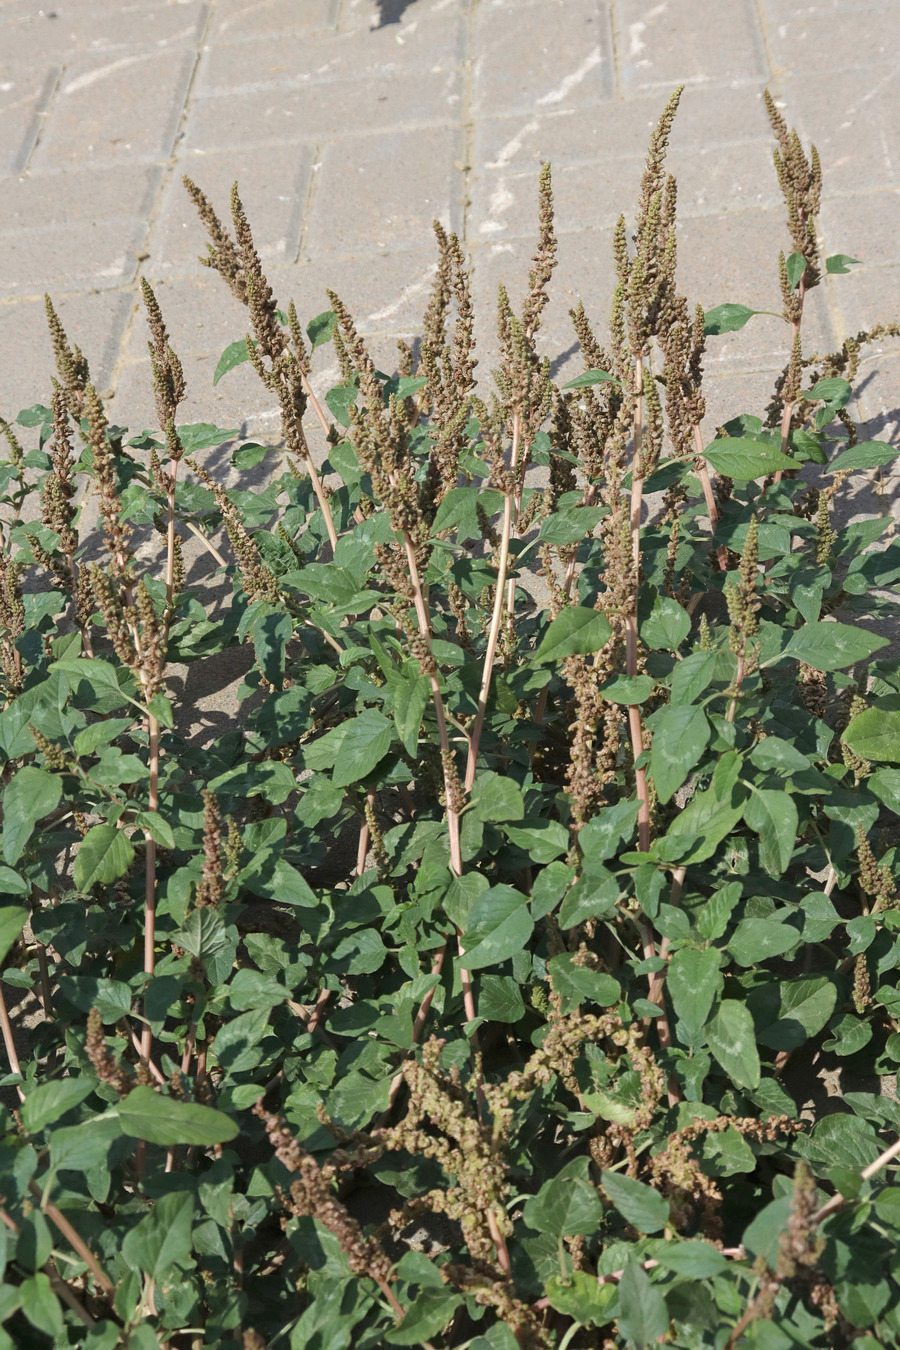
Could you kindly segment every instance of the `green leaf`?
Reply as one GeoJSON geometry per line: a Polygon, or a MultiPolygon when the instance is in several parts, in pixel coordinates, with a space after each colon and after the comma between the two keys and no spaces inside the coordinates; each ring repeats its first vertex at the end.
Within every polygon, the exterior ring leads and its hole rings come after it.
{"type": "Polygon", "coordinates": [[[28,917],[28,911],[20,907],[4,905],[0,909],[0,964],[4,959],[18,938],[28,917]]]}
{"type": "Polygon", "coordinates": [[[650,770],[660,802],[667,803],[686,780],[690,771],[700,760],[711,736],[710,725],[702,709],[695,706],[668,707],[653,716],[652,723],[653,735],[650,763],[650,770]]]}
{"type": "Polygon", "coordinates": [[[779,448],[751,439],[739,437],[714,441],[703,454],[719,475],[745,483],[778,472],[797,467],[791,456],[784,455],[779,448]]]}
{"type": "Polygon", "coordinates": [[[649,698],[655,686],[655,682],[651,676],[644,674],[635,676],[619,676],[601,686],[599,692],[607,701],[622,705],[637,705],[649,698]]]}
{"type": "Polygon", "coordinates": [[[601,1173],[601,1183],[611,1202],[629,1224],[648,1235],[661,1231],[669,1222],[669,1203],[660,1193],[644,1183],[620,1173],[606,1170],[601,1173]]]}
{"type": "Polygon", "coordinates": [[[104,1022],[114,1023],[131,1013],[132,990],[124,981],[90,975],[63,975],[60,984],[61,993],[77,1008],[86,1014],[93,1007],[97,1008],[104,1022]]]}
{"type": "Polygon", "coordinates": [[[539,646],[532,659],[538,664],[559,661],[570,655],[589,655],[601,650],[611,635],[611,627],[605,615],[594,609],[578,606],[570,606],[563,610],[549,625],[539,646]]]}
{"type": "Polygon", "coordinates": [[[101,824],[92,827],[82,841],[75,859],[73,875],[76,888],[87,893],[96,883],[111,884],[126,873],[134,858],[134,848],[124,831],[113,825],[101,824]]]}
{"type": "Polygon", "coordinates": [[[743,305],[732,303],[726,303],[705,312],[704,319],[704,333],[708,336],[738,331],[744,327],[751,317],[762,312],[751,309],[743,305]]]}
{"type": "Polygon", "coordinates": [[[885,443],[873,442],[858,444],[838,455],[827,465],[826,472],[832,474],[843,472],[854,472],[883,466],[893,462],[899,456],[896,448],[885,443]]]}
{"type": "Polygon", "coordinates": [[[621,999],[622,991],[619,982],[611,975],[576,964],[573,953],[565,952],[554,956],[547,965],[554,992],[561,998],[561,1011],[566,1015],[587,999],[602,1008],[612,1007],[621,999]]]}
{"type": "Polygon", "coordinates": [[[555,1237],[590,1236],[598,1230],[602,1221],[602,1206],[595,1190],[585,1179],[576,1175],[564,1175],[552,1178],[543,1185],[537,1195],[528,1199],[524,1207],[523,1216],[526,1226],[541,1232],[548,1232],[555,1237]]]}
{"type": "Polygon", "coordinates": [[[95,1089],[95,1083],[90,1079],[67,1078],[54,1081],[29,1090],[21,1108],[21,1117],[27,1133],[36,1133],[53,1123],[84,1100],[95,1089]]]}
{"type": "Polygon", "coordinates": [[[783,655],[802,661],[820,671],[842,670],[860,661],[867,660],[877,651],[889,644],[888,640],[858,627],[830,621],[819,621],[807,624],[793,634],[783,655]]]}
{"type": "Polygon", "coordinates": [[[844,254],[839,253],[826,258],[826,272],[829,274],[843,274],[848,273],[852,265],[859,265],[861,261],[844,254]]]}
{"type": "Polygon", "coordinates": [[[714,651],[698,651],[690,654],[677,663],[672,674],[671,691],[671,701],[673,705],[694,703],[711,683],[715,675],[718,653],[714,651]]]}
{"type": "Polygon", "coordinates": [[[253,635],[254,650],[257,662],[263,675],[277,690],[282,688],[286,647],[292,636],[293,628],[290,616],[283,612],[270,612],[262,616],[254,626],[253,635]]]}
{"type": "Polygon", "coordinates": [[[744,807],[744,819],[749,828],[760,836],[760,859],[767,872],[773,876],[782,875],[789,867],[799,826],[798,810],[789,792],[769,789],[755,789],[744,807]]]}
{"type": "Polygon", "coordinates": [[[310,342],[311,351],[314,351],[317,347],[330,341],[338,318],[333,310],[327,310],[312,318],[305,329],[310,342]]]}
{"type": "Polygon", "coordinates": [[[753,747],[750,758],[755,767],[764,772],[774,772],[785,776],[806,770],[811,767],[809,758],[801,753],[794,745],[777,736],[767,736],[753,747]]]}
{"type": "Polygon", "coordinates": [[[851,720],[841,737],[841,743],[865,760],[900,764],[900,710],[869,708],[860,713],[851,720]]]}
{"type": "Polygon", "coordinates": [[[572,928],[588,920],[604,917],[613,913],[620,894],[620,885],[618,879],[599,863],[595,862],[569,891],[564,900],[559,915],[559,926],[564,929],[572,928]]]}
{"type": "Polygon", "coordinates": [[[230,344],[225,348],[220,357],[213,376],[213,385],[216,386],[222,377],[237,366],[249,360],[249,353],[246,338],[242,338],[230,344]]]}
{"type": "Polygon", "coordinates": [[[803,397],[813,400],[822,400],[831,408],[835,409],[843,407],[847,404],[852,396],[852,387],[848,381],[839,377],[827,377],[818,381],[803,397]]]}
{"type": "Polygon", "coordinates": [[[684,1025],[692,1039],[696,1039],[706,1022],[721,983],[719,954],[713,947],[702,951],[690,948],[681,948],[670,959],[666,981],[676,1015],[684,1025]]]}
{"type": "Polygon", "coordinates": [[[663,1266],[687,1278],[696,1280],[709,1278],[724,1273],[733,1264],[709,1243],[697,1240],[690,1240],[681,1242],[668,1241],[658,1243],[654,1249],[654,1258],[663,1266]]]}
{"type": "Polygon", "coordinates": [[[122,1244],[122,1256],[129,1265],[154,1279],[176,1263],[186,1263],[191,1256],[194,1197],[188,1192],[182,1191],[163,1195],[157,1200],[152,1211],[127,1233],[122,1244]]]}
{"type": "Polygon", "coordinates": [[[748,967],[784,953],[796,945],[800,938],[798,930],[789,925],[774,920],[761,918],[746,918],[739,923],[728,945],[728,951],[739,965],[748,967]]]}
{"type": "Polygon", "coordinates": [[[31,1324],[39,1331],[53,1338],[53,1344],[59,1344],[64,1334],[64,1322],[59,1302],[52,1289],[49,1278],[42,1270],[20,1283],[19,1290],[22,1312],[31,1324]]]}
{"type": "Polygon", "coordinates": [[[105,702],[104,712],[128,702],[128,696],[121,688],[114,665],[98,658],[80,658],[55,661],[50,671],[62,673],[71,689],[81,701],[93,696],[96,702],[105,702]]]}
{"type": "Polygon", "coordinates": [[[734,1000],[723,1000],[716,1015],[707,1027],[707,1041],[712,1054],[723,1069],[738,1085],[752,1089],[758,1088],[760,1081],[760,1063],[756,1043],[753,1019],[745,1004],[734,1000]]]}
{"type": "Polygon", "coordinates": [[[232,466],[241,470],[251,469],[263,461],[269,451],[269,447],[257,443],[249,442],[234,451],[231,457],[232,466]]]}
{"type": "Polygon", "coordinates": [[[50,1165],[57,1170],[64,1169],[87,1171],[105,1162],[113,1139],[121,1137],[122,1131],[117,1117],[102,1116],[68,1127],[55,1127],[50,1136],[50,1165]]]}
{"type": "Polygon", "coordinates": [[[337,787],[354,784],[371,773],[388,751],[392,740],[392,723],[375,709],[366,709],[354,718],[344,723],[326,736],[323,740],[335,739],[338,746],[332,780],[337,787]]]}
{"type": "Polygon", "coordinates": [[[411,673],[401,677],[394,689],[392,696],[394,721],[397,729],[398,737],[409,755],[414,758],[417,753],[418,738],[424,712],[430,696],[430,684],[426,675],[411,673]]]}
{"type": "Polygon", "coordinates": [[[137,1086],[109,1114],[117,1116],[124,1133],[131,1137],[166,1146],[185,1144],[207,1146],[227,1142],[237,1137],[240,1127],[225,1114],[207,1106],[182,1101],[162,1094],[147,1086],[137,1086]]]}
{"type": "Polygon", "coordinates": [[[472,904],[469,916],[469,925],[464,941],[465,955],[459,959],[459,965],[468,970],[474,970],[497,964],[524,950],[531,936],[534,925],[526,897],[508,885],[501,884],[481,893],[472,904]]]}
{"type": "Polygon", "coordinates": [[[642,624],[640,632],[641,639],[651,650],[667,650],[676,651],[687,637],[690,630],[690,619],[683,607],[672,599],[661,597],[656,600],[651,615],[642,624]]]}
{"type": "Polygon", "coordinates": [[[514,826],[509,824],[504,825],[505,832],[513,843],[526,851],[534,863],[541,864],[548,863],[567,852],[569,839],[567,828],[558,822],[544,819],[535,819],[528,823],[514,826]]]}
{"type": "Polygon", "coordinates": [[[354,406],[358,392],[357,387],[353,384],[333,387],[325,394],[325,402],[337,422],[343,427],[348,428],[351,424],[350,408],[354,406]]]}
{"type": "Polygon", "coordinates": [[[478,1015],[488,1020],[510,1024],[518,1022],[525,1016],[526,1010],[518,983],[511,976],[485,975],[479,979],[478,994],[478,1015]]]}
{"type": "Polygon", "coordinates": [[[604,383],[611,383],[619,385],[621,383],[614,375],[599,369],[591,369],[584,372],[563,386],[563,389],[576,389],[604,383]]]}
{"type": "Polygon", "coordinates": [[[665,1301],[659,1289],[652,1284],[636,1259],[627,1263],[618,1285],[618,1323],[620,1332],[636,1350],[647,1350],[669,1330],[669,1316],[665,1301]]]}
{"type": "Polygon", "coordinates": [[[238,429],[222,429],[210,423],[198,423],[178,427],[177,431],[184,447],[188,452],[192,453],[202,449],[213,448],[235,438],[239,435],[238,429]]]}
{"type": "Polygon", "coordinates": [[[787,274],[790,288],[792,292],[797,286],[807,266],[806,260],[802,254],[796,252],[789,255],[786,261],[787,274]]]}
{"type": "Polygon", "coordinates": [[[819,976],[783,982],[780,987],[780,1005],[778,1019],[758,1034],[759,1043],[778,1051],[795,1049],[823,1029],[834,1011],[837,999],[837,989],[833,978],[819,976]]]}
{"type": "Polygon", "coordinates": [[[580,832],[578,842],[588,868],[594,868],[596,864],[604,862],[615,855],[621,842],[631,840],[639,813],[639,802],[624,800],[611,807],[602,807],[580,832]]]}
{"type": "Polygon", "coordinates": [[[62,795],[61,778],[33,765],[27,765],[18,771],[3,791],[3,854],[7,863],[14,865],[22,855],[38,821],[55,809],[62,795]]]}
{"type": "Polygon", "coordinates": [[[539,536],[545,542],[558,546],[578,543],[592,531],[605,513],[605,508],[585,506],[562,508],[547,517],[541,525],[539,536]]]}
{"type": "Polygon", "coordinates": [[[464,1301],[462,1295],[443,1285],[439,1288],[426,1287],[420,1290],[413,1303],[407,1308],[401,1323],[386,1333],[384,1339],[387,1345],[406,1346],[420,1346],[434,1336],[438,1336],[464,1301]]]}
{"type": "Polygon", "coordinates": [[[521,820],[525,814],[524,801],[521,790],[514,780],[491,771],[478,773],[472,792],[470,812],[476,820],[497,822],[521,820]]]}
{"type": "Polygon", "coordinates": [[[611,1307],[616,1300],[616,1287],[614,1283],[599,1284],[595,1276],[579,1270],[573,1270],[568,1277],[554,1276],[546,1283],[546,1295],[551,1307],[561,1314],[571,1317],[582,1326],[601,1326],[609,1320],[611,1307]]]}

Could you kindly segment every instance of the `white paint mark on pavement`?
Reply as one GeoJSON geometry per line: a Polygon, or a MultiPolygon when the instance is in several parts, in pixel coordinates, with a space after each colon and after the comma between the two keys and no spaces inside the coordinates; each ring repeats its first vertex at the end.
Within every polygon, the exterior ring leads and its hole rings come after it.
{"type": "Polygon", "coordinates": [[[520,131],[501,148],[494,161],[487,164],[487,168],[503,168],[518,154],[521,149],[525,137],[539,129],[540,123],[539,119],[532,119],[523,126],[520,131]]]}
{"type": "Polygon", "coordinates": [[[514,205],[515,199],[513,194],[509,189],[505,178],[501,178],[492,194],[488,210],[489,218],[482,223],[479,228],[482,234],[496,233],[503,230],[506,226],[497,217],[504,214],[514,205]]]}
{"type": "Polygon", "coordinates": [[[430,264],[422,276],[403,289],[398,299],[391,304],[369,315],[366,322],[372,323],[393,317],[406,303],[426,290],[437,269],[437,264],[430,264]]]}
{"type": "Polygon", "coordinates": [[[588,55],[577,70],[565,77],[557,88],[536,101],[538,106],[550,105],[561,102],[574,88],[584,80],[591,70],[600,64],[602,59],[600,47],[596,46],[588,55]]]}
{"type": "Polygon", "coordinates": [[[150,52],[146,54],[124,57],[103,67],[86,73],[76,78],[63,88],[62,93],[67,94],[78,92],[132,65],[149,58],[150,52]]]}

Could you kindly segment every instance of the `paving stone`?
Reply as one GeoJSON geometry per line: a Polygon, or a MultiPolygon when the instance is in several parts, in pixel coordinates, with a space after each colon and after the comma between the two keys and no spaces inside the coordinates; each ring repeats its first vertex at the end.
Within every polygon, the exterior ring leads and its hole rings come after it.
{"type": "Polygon", "coordinates": [[[322,157],[304,258],[318,258],[330,254],[352,254],[422,247],[429,237],[433,218],[455,231],[461,229],[461,135],[453,129],[437,127],[412,132],[349,140],[327,147],[322,157]]]}
{"type": "Polygon", "coordinates": [[[519,0],[490,0],[480,5],[475,14],[474,110],[477,115],[542,112],[561,107],[578,108],[609,98],[614,90],[614,55],[607,5],[601,0],[540,0],[539,6],[519,0]]]}
{"type": "MultiPolygon", "coordinates": [[[[781,208],[738,212],[722,217],[707,216],[682,219],[679,230],[678,273],[679,288],[687,295],[690,303],[701,303],[706,310],[730,301],[780,314],[781,306],[777,267],[778,250],[790,247],[781,208]]],[[[713,337],[707,345],[707,369],[780,368],[789,355],[789,330],[781,318],[757,313],[742,330],[713,337]]],[[[836,346],[828,308],[820,288],[810,293],[804,313],[804,344],[807,350],[831,351],[836,346]]]]}
{"type": "Polygon", "coordinates": [[[85,167],[74,173],[34,173],[9,180],[3,186],[3,213],[0,219],[0,233],[64,227],[71,224],[85,222],[93,224],[136,218],[147,220],[160,183],[161,173],[159,166],[140,163],[106,167],[85,167]]]}
{"type": "Polygon", "coordinates": [[[776,70],[813,72],[819,75],[856,68],[865,68],[894,59],[900,44],[900,12],[895,5],[873,4],[846,9],[824,4],[793,6],[791,13],[780,0],[777,17],[767,25],[767,38],[776,70]]]}
{"type": "Polygon", "coordinates": [[[361,130],[378,134],[379,139],[392,131],[432,124],[450,123],[458,119],[462,84],[460,71],[441,68],[436,71],[411,71],[396,75],[387,83],[380,78],[361,82],[342,81],[290,90],[268,90],[200,99],[192,104],[186,127],[186,144],[197,151],[227,150],[233,153],[262,145],[331,141],[340,145],[342,138],[355,138],[361,130]]]}
{"type": "Polygon", "coordinates": [[[179,160],[166,189],[158,219],[154,225],[148,247],[150,255],[146,269],[148,277],[210,275],[199,259],[206,254],[206,234],[181,180],[184,173],[199,185],[223,221],[231,227],[230,198],[232,184],[236,181],[264,266],[283,265],[296,258],[310,173],[311,155],[309,147],[278,147],[239,153],[232,151],[188,154],[179,160]]]}
{"type": "Polygon", "coordinates": [[[654,87],[672,88],[680,83],[727,82],[745,83],[768,79],[770,72],[752,0],[671,0],[648,7],[646,0],[614,0],[622,86],[626,94],[654,87]]]}
{"type": "Polygon", "coordinates": [[[60,68],[56,66],[25,67],[4,62],[0,67],[0,175],[17,173],[25,168],[41,128],[43,114],[60,75],[60,68]]]}
{"type": "Polygon", "coordinates": [[[832,72],[825,81],[820,75],[802,73],[784,76],[777,81],[778,103],[789,125],[796,126],[805,145],[816,144],[822,161],[824,198],[900,184],[900,97],[897,66],[888,64],[872,68],[832,72]]]}
{"type": "Polygon", "coordinates": [[[146,221],[161,172],[156,166],[134,165],[116,171],[87,169],[76,175],[43,174],[11,180],[4,187],[4,215],[0,224],[0,246],[3,250],[4,266],[0,275],[0,296],[29,295],[45,289],[55,292],[115,288],[131,281],[146,233],[146,221]]]}
{"type": "Polygon", "coordinates": [[[900,262],[900,189],[891,189],[882,191],[830,199],[823,203],[820,219],[821,231],[827,243],[827,253],[846,253],[873,267],[892,265],[900,262]]]}
{"type": "MultiPolygon", "coordinates": [[[[426,25],[411,25],[405,37],[394,28],[318,36],[285,33],[250,37],[240,41],[211,43],[202,56],[193,92],[197,98],[311,86],[327,86],[336,81],[390,80],[412,70],[442,75],[459,64],[465,55],[465,26],[461,14],[437,16],[426,25]]],[[[341,90],[332,90],[331,97],[341,98],[341,90]]]]}
{"type": "MultiPolygon", "coordinates": [[[[234,370],[213,389],[212,382],[215,359],[210,356],[200,356],[179,351],[186,374],[187,394],[178,411],[178,423],[184,425],[200,422],[211,422],[220,427],[237,430],[236,441],[255,432],[277,432],[280,422],[277,400],[261,383],[249,364],[234,370]]],[[[109,418],[135,432],[158,429],[150,363],[147,359],[127,362],[119,371],[114,396],[109,405],[109,418]]],[[[206,464],[207,451],[198,454],[200,462],[206,464]]]]}
{"type": "MultiPolygon", "coordinates": [[[[666,96],[658,91],[621,101],[606,101],[588,109],[561,108],[524,115],[490,117],[479,120],[475,129],[475,164],[488,169],[515,168],[550,158],[554,164],[579,163],[630,155],[645,156],[653,129],[665,106],[666,96]]],[[[771,132],[762,101],[762,91],[748,86],[729,87],[687,87],[683,94],[670,140],[669,161],[678,175],[692,155],[721,147],[763,141],[772,144],[771,132]]]]}
{"type": "MultiPolygon", "coordinates": [[[[851,269],[850,274],[829,276],[825,282],[835,319],[837,337],[852,336],[883,323],[900,323],[900,267],[877,268],[863,266],[851,269]]],[[[864,349],[867,357],[873,353],[900,351],[900,339],[887,337],[864,349]]]]}
{"type": "Polygon", "coordinates": [[[32,161],[33,167],[43,169],[117,161],[132,161],[138,157],[165,158],[171,153],[193,67],[194,54],[182,51],[163,53],[136,51],[117,57],[80,56],[68,66],[47,117],[46,126],[32,161]]]}
{"type": "MultiPolygon", "coordinates": [[[[51,378],[55,370],[42,299],[0,304],[0,414],[8,417],[37,402],[48,402],[52,391],[51,378]]],[[[79,345],[89,361],[93,378],[98,388],[106,388],[109,384],[133,303],[133,297],[129,292],[109,292],[53,296],[54,304],[72,343],[79,345]]]]}
{"type": "Polygon", "coordinates": [[[297,31],[311,33],[334,28],[341,0],[308,0],[301,6],[294,0],[218,0],[213,16],[209,34],[211,40],[224,39],[229,40],[246,36],[297,31]]]}
{"type": "Polygon", "coordinates": [[[209,7],[207,0],[176,0],[173,4],[144,0],[54,0],[53,5],[39,6],[32,0],[15,0],[3,8],[3,58],[9,60],[18,59],[33,62],[37,58],[69,60],[75,52],[110,52],[138,45],[159,50],[196,41],[201,36],[209,7]]]}
{"type": "MultiPolygon", "coordinates": [[[[679,216],[722,214],[752,206],[774,206],[781,198],[771,161],[771,147],[759,141],[737,146],[722,146],[696,151],[681,164],[674,155],[668,161],[678,180],[679,216]]],[[[644,156],[622,156],[593,163],[557,165],[552,177],[558,231],[571,232],[585,228],[613,226],[623,210],[628,221],[635,218],[644,163],[644,156]]],[[[471,226],[479,237],[502,238],[534,234],[537,215],[538,170],[513,173],[502,169],[477,175],[473,188],[471,226]]]]}

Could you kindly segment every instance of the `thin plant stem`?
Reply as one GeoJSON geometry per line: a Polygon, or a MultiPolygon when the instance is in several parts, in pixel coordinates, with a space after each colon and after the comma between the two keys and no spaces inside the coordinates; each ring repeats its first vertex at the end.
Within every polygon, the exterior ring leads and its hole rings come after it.
{"type": "MultiPolygon", "coordinates": [[[[305,466],[309,475],[318,504],[323,516],[332,550],[336,549],[338,538],[327,495],[304,440],[304,452],[305,466]]],[[[330,429],[318,402],[313,394],[306,376],[301,371],[301,381],[305,392],[315,408],[327,434],[330,429]]],[[[284,380],[288,378],[285,373],[284,380]]]]}
{"type": "MultiPolygon", "coordinates": [[[[96,1325],[95,1319],[89,1314],[75,1294],[59,1275],[51,1258],[46,1262],[43,1268],[49,1279],[54,1292],[60,1297],[75,1314],[84,1325],[90,1328],[96,1325]]],[[[0,1207],[0,1221],[13,1233],[18,1235],[21,1230],[19,1226],[5,1210],[0,1207]]]]}
{"type": "Polygon", "coordinates": [[[112,1280],[105,1273],[91,1249],[57,1207],[47,1199],[36,1182],[32,1179],[29,1183],[29,1192],[38,1202],[42,1211],[46,1213],[51,1220],[92,1272],[99,1286],[108,1294],[114,1293],[115,1286],[112,1280]]]}
{"type": "MultiPolygon", "coordinates": [[[[878,1158],[861,1171],[860,1178],[864,1181],[868,1180],[900,1154],[900,1139],[880,1154],[878,1158]]],[[[815,1225],[839,1208],[843,1204],[848,1202],[839,1191],[827,1201],[812,1217],[811,1224],[815,1225]]]]}
{"type": "Polygon", "coordinates": [[[167,539],[166,572],[165,578],[167,607],[171,614],[174,598],[175,533],[175,490],[178,465],[178,459],[172,459],[171,464],[171,471],[169,478],[167,525],[167,539]]]}
{"type": "MultiPolygon", "coordinates": [[[[639,475],[642,439],[643,359],[638,355],[636,363],[631,500],[630,505],[630,526],[635,586],[633,611],[626,616],[626,671],[629,676],[637,675],[637,592],[639,585],[641,552],[640,547],[640,526],[643,486],[643,477],[639,475]]],[[[628,719],[633,758],[635,762],[636,791],[639,804],[638,826],[640,851],[648,851],[650,843],[650,822],[649,799],[645,770],[637,764],[643,752],[643,732],[639,705],[628,705],[628,719]]]]}
{"type": "MultiPolygon", "coordinates": [[[[13,1073],[22,1076],[20,1063],[14,1040],[2,985],[0,985],[0,1026],[10,1068],[13,1073]]],[[[25,1095],[20,1084],[15,1086],[20,1100],[24,1101],[25,1095]]]]}
{"type": "MultiPolygon", "coordinates": [[[[429,656],[433,660],[431,644],[431,627],[414,549],[409,535],[404,532],[404,543],[413,591],[415,611],[420,632],[429,656]]],[[[446,810],[450,845],[450,868],[456,876],[461,876],[463,871],[461,852],[459,814],[454,804],[455,786],[448,773],[445,762],[444,769],[445,792],[447,800],[446,810]]],[[[442,757],[446,761],[452,755],[439,679],[436,672],[432,671],[429,675],[432,697],[438,728],[442,757]]]]}
{"type": "MultiPolygon", "coordinates": [[[[787,456],[790,452],[790,446],[789,442],[791,421],[793,413],[794,400],[785,399],[780,430],[781,436],[781,452],[787,456]]],[[[798,282],[798,294],[800,309],[797,319],[792,322],[791,335],[791,353],[801,328],[804,302],[806,291],[806,269],[798,282]]],[[[783,479],[783,470],[778,470],[774,475],[774,482],[778,483],[783,479]]]]}
{"type": "MultiPolygon", "coordinates": [[[[155,968],[156,875],[156,844],[148,828],[145,832],[145,891],[144,914],[144,973],[151,977],[155,968]]],[[[149,753],[149,778],[148,811],[157,812],[159,803],[158,785],[159,775],[159,720],[150,713],[148,719],[149,753]]],[[[152,1032],[149,1025],[144,1026],[141,1039],[141,1053],[143,1058],[150,1060],[152,1048],[152,1032]]]]}
{"type": "MultiPolygon", "coordinates": [[[[697,457],[695,464],[702,488],[710,522],[711,534],[714,540],[718,519],[718,510],[713,490],[708,467],[704,455],[704,449],[700,427],[695,424],[692,429],[697,457]]],[[[716,556],[721,571],[727,571],[727,550],[725,545],[719,544],[716,550],[716,556]]]]}
{"type": "Polygon", "coordinates": [[[498,640],[503,617],[513,508],[513,490],[518,458],[520,435],[520,417],[518,411],[514,413],[510,467],[512,481],[505,495],[500,549],[492,615],[484,661],[477,713],[470,738],[464,787],[466,791],[470,791],[475,779],[478,750],[484,722],[498,640]]]}

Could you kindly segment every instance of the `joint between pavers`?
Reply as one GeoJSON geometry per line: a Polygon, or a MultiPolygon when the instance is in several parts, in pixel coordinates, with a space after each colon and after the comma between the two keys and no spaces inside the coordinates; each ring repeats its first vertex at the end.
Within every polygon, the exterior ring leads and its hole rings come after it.
{"type": "Polygon", "coordinates": [[[769,35],[768,19],[765,13],[763,0],[755,0],[755,7],[758,27],[762,40],[762,44],[770,79],[776,78],[777,73],[781,73],[780,69],[776,67],[769,35]]]}
{"type": "Polygon", "coordinates": [[[181,113],[172,138],[170,154],[163,164],[153,201],[148,216],[143,245],[138,255],[134,276],[129,284],[118,289],[131,294],[134,298],[120,338],[117,356],[110,366],[110,386],[115,394],[122,370],[127,363],[125,356],[136,326],[140,305],[137,292],[143,272],[142,264],[150,255],[153,232],[161,216],[165,192],[173,176],[177,160],[177,145],[185,126],[201,58],[212,24],[215,4],[212,0],[207,9],[204,25],[194,50],[193,65],[183,99],[181,113]]]}
{"type": "Polygon", "coordinates": [[[475,19],[480,0],[470,0],[466,31],[466,54],[463,66],[462,115],[462,158],[463,156],[461,230],[464,253],[468,253],[470,248],[469,232],[472,198],[473,162],[475,153],[476,127],[473,107],[475,46],[475,19]]]}
{"type": "Polygon", "coordinates": [[[42,140],[47,124],[50,113],[59,95],[67,64],[63,63],[57,68],[55,78],[43,108],[37,115],[38,124],[36,133],[24,162],[20,170],[20,174],[27,174],[35,154],[42,140]]]}
{"type": "Polygon", "coordinates": [[[311,161],[305,195],[301,210],[300,224],[297,247],[294,258],[294,265],[299,264],[308,241],[317,194],[325,147],[323,143],[317,142],[312,145],[311,161]]]}

